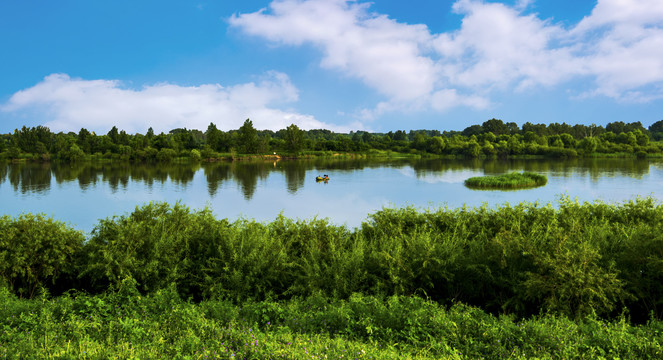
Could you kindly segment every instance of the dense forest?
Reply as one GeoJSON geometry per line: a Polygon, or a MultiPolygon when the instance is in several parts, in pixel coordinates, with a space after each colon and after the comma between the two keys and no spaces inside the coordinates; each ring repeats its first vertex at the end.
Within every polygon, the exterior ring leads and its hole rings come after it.
{"type": "Polygon", "coordinates": [[[169,161],[179,158],[188,158],[194,160],[231,159],[276,153],[281,156],[321,156],[337,153],[359,153],[386,157],[393,153],[423,156],[441,156],[471,158],[486,157],[500,158],[530,156],[558,158],[596,156],[636,156],[640,157],[663,156],[663,119],[646,128],[641,123],[610,122],[605,127],[596,125],[540,124],[525,123],[520,128],[516,123],[493,119],[468,127],[461,131],[417,130],[376,133],[365,132],[337,133],[327,130],[302,130],[293,124],[279,131],[257,130],[248,118],[238,130],[222,131],[212,124],[204,131],[181,128],[157,134],[150,128],[145,134],[129,134],[114,127],[106,134],[98,135],[83,128],[78,132],[54,133],[44,126],[16,129],[13,133],[0,135],[0,159],[23,159],[43,161],[55,160],[74,161],[97,159],[144,161],[169,161]]]}

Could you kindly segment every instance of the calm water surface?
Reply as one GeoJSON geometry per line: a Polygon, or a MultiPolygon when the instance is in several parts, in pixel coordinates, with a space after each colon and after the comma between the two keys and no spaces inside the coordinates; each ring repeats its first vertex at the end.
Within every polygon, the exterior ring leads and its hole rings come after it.
{"type": "Polygon", "coordinates": [[[4,164],[0,164],[0,213],[15,216],[23,212],[44,213],[86,231],[91,231],[100,219],[131,212],[136,206],[153,201],[181,202],[194,210],[209,206],[219,218],[237,219],[241,217],[270,222],[280,213],[292,218],[309,219],[314,217],[327,218],[333,223],[356,227],[372,213],[384,207],[414,206],[422,209],[427,208],[490,205],[525,201],[554,202],[563,194],[581,201],[623,202],[641,196],[651,196],[663,200],[663,162],[631,159],[543,160],[477,160],[469,161],[447,160],[325,160],[184,164],[4,164]],[[470,190],[462,184],[468,177],[524,170],[545,174],[550,180],[545,187],[515,191],[488,191],[470,190]],[[331,180],[326,183],[315,182],[315,176],[328,173],[331,180]]]}

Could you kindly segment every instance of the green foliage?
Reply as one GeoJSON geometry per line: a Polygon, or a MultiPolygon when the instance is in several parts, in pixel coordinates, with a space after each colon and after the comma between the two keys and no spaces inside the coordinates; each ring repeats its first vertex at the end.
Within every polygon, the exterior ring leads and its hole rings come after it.
{"type": "Polygon", "coordinates": [[[247,119],[239,129],[223,132],[211,122],[205,132],[194,129],[178,128],[156,136],[151,128],[144,134],[131,135],[114,127],[106,135],[96,135],[83,128],[77,133],[51,133],[48,128],[41,126],[34,128],[23,127],[5,135],[5,151],[0,141],[0,153],[9,158],[48,161],[52,159],[69,162],[99,158],[128,161],[170,161],[177,157],[190,157],[194,150],[201,153],[201,159],[235,158],[250,158],[273,152],[288,153],[295,156],[313,156],[316,152],[333,153],[337,152],[369,154],[373,157],[396,153],[411,156],[435,156],[469,158],[533,156],[551,158],[627,156],[648,157],[663,153],[662,134],[658,122],[646,129],[638,122],[628,124],[617,122],[608,124],[607,130],[597,125],[539,124],[524,123],[521,130],[517,124],[496,119],[489,120],[480,125],[473,125],[461,131],[418,130],[389,132],[385,134],[360,131],[343,134],[320,129],[302,130],[293,124],[276,132],[255,129],[251,120],[247,119]],[[218,153],[231,153],[222,156],[218,153]]]}
{"type": "Polygon", "coordinates": [[[65,290],[64,284],[94,293],[121,287],[130,280],[143,295],[171,289],[184,299],[227,299],[238,301],[308,297],[316,294],[339,299],[350,299],[354,294],[389,296],[420,295],[442,304],[461,302],[480,307],[486,311],[524,316],[548,313],[580,318],[593,314],[609,318],[626,311],[635,321],[644,322],[652,314],[659,319],[663,309],[663,227],[663,207],[652,199],[640,199],[622,204],[580,203],[563,198],[554,206],[523,203],[511,206],[427,210],[419,211],[413,208],[384,209],[373,214],[356,230],[334,225],[323,219],[296,221],[280,216],[266,224],[244,219],[233,221],[215,219],[209,208],[194,212],[179,204],[152,203],[138,208],[131,214],[101,220],[85,244],[81,234],[52,221],[28,215],[15,219],[4,217],[1,223],[2,279],[15,293],[30,297],[41,287],[58,292],[65,290]]]}
{"type": "Polygon", "coordinates": [[[544,175],[528,172],[524,172],[522,173],[511,173],[493,176],[473,177],[465,180],[465,185],[471,188],[482,189],[514,189],[536,187],[545,185],[547,183],[547,179],[544,175]]]}
{"type": "Polygon", "coordinates": [[[190,151],[190,155],[189,156],[191,160],[196,162],[201,160],[202,156],[201,157],[201,152],[195,149],[194,149],[190,151]]]}
{"type": "Polygon", "coordinates": [[[258,139],[257,130],[253,127],[253,123],[250,119],[246,119],[242,126],[239,128],[238,132],[239,142],[241,146],[241,152],[248,154],[253,154],[257,152],[258,148],[258,139]]]}
{"type": "Polygon", "coordinates": [[[298,153],[303,148],[304,144],[304,135],[303,131],[298,128],[295,124],[292,124],[286,128],[285,137],[284,135],[285,144],[286,148],[292,153],[298,153]]]}
{"type": "Polygon", "coordinates": [[[77,273],[76,264],[76,257],[82,250],[84,239],[82,232],[74,230],[59,222],[41,215],[24,214],[15,219],[6,216],[0,217],[0,282],[8,284],[10,290],[23,297],[33,297],[40,290],[53,291],[60,282],[68,280],[77,273]]]}
{"type": "MultiPolygon", "coordinates": [[[[208,208],[192,215],[189,209],[179,204],[172,206],[165,203],[152,203],[138,208],[128,216],[114,217],[100,221],[93,231],[90,240],[86,245],[87,261],[87,270],[82,274],[88,278],[96,289],[102,290],[111,285],[117,287],[126,279],[135,279],[141,291],[148,292],[165,288],[171,284],[178,284],[182,289],[184,295],[189,295],[200,275],[191,274],[191,267],[198,264],[192,260],[202,261],[202,258],[190,259],[189,255],[193,247],[196,252],[201,250],[195,247],[202,245],[196,242],[199,236],[204,236],[209,222],[215,223],[208,208]]],[[[194,254],[201,257],[206,254],[194,254]]]]}
{"type": "Polygon", "coordinates": [[[516,320],[507,316],[493,316],[471,306],[456,304],[447,308],[419,297],[378,297],[355,295],[344,301],[319,296],[285,301],[245,302],[237,305],[227,301],[208,301],[197,304],[182,301],[172,289],[166,289],[144,297],[132,290],[131,284],[127,283],[125,288],[95,296],[76,293],[52,299],[19,300],[4,288],[0,289],[0,357],[8,359],[34,358],[175,359],[233,359],[302,358],[447,359],[616,358],[659,359],[663,350],[662,323],[655,320],[639,326],[629,325],[623,318],[610,322],[591,317],[576,321],[563,317],[545,315],[525,320],[516,320]]]}
{"type": "Polygon", "coordinates": [[[172,149],[168,148],[161,148],[156,155],[156,159],[161,162],[169,162],[173,160],[177,155],[176,151],[172,149]]]}

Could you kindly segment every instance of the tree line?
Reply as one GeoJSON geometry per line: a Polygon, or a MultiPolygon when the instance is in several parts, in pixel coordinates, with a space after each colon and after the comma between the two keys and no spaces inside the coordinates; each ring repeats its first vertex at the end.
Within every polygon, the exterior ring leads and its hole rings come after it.
{"type": "Polygon", "coordinates": [[[226,131],[219,130],[212,122],[205,131],[182,128],[156,134],[151,127],[145,134],[130,134],[113,126],[108,133],[99,135],[84,128],[78,132],[54,133],[46,126],[29,127],[25,126],[10,133],[0,135],[0,159],[56,160],[75,161],[90,159],[103,159],[145,161],[170,161],[177,158],[188,158],[194,160],[229,158],[277,153],[281,155],[323,155],[327,153],[373,153],[377,155],[390,152],[430,156],[445,156],[471,158],[490,157],[498,158],[523,156],[560,157],[592,156],[604,154],[625,154],[645,157],[663,153],[663,119],[646,128],[640,123],[611,122],[604,126],[560,123],[542,124],[525,123],[520,128],[516,123],[493,119],[466,128],[462,131],[416,130],[375,133],[363,131],[336,133],[326,129],[303,130],[294,124],[277,131],[256,129],[248,118],[239,129],[226,131]]]}

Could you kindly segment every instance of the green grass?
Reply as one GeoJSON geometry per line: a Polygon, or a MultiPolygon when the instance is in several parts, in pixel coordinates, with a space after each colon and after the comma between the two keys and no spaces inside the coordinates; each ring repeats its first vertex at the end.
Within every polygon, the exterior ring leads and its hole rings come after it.
{"type": "Polygon", "coordinates": [[[466,180],[465,185],[470,188],[481,189],[514,189],[529,188],[543,186],[547,183],[547,179],[544,175],[528,172],[521,173],[510,173],[501,175],[493,176],[473,177],[466,180]]]}
{"type": "Polygon", "coordinates": [[[141,297],[130,285],[122,289],[93,296],[79,293],[52,298],[20,300],[0,288],[0,358],[7,359],[274,359],[479,359],[527,359],[592,358],[655,359],[663,356],[663,323],[654,319],[643,325],[631,326],[623,319],[607,321],[589,317],[580,321],[549,315],[520,320],[505,316],[493,316],[475,307],[459,304],[448,307],[414,296],[377,297],[356,295],[344,301],[315,295],[302,299],[235,303],[227,301],[208,301],[193,303],[181,300],[172,288],[141,297]]]}

